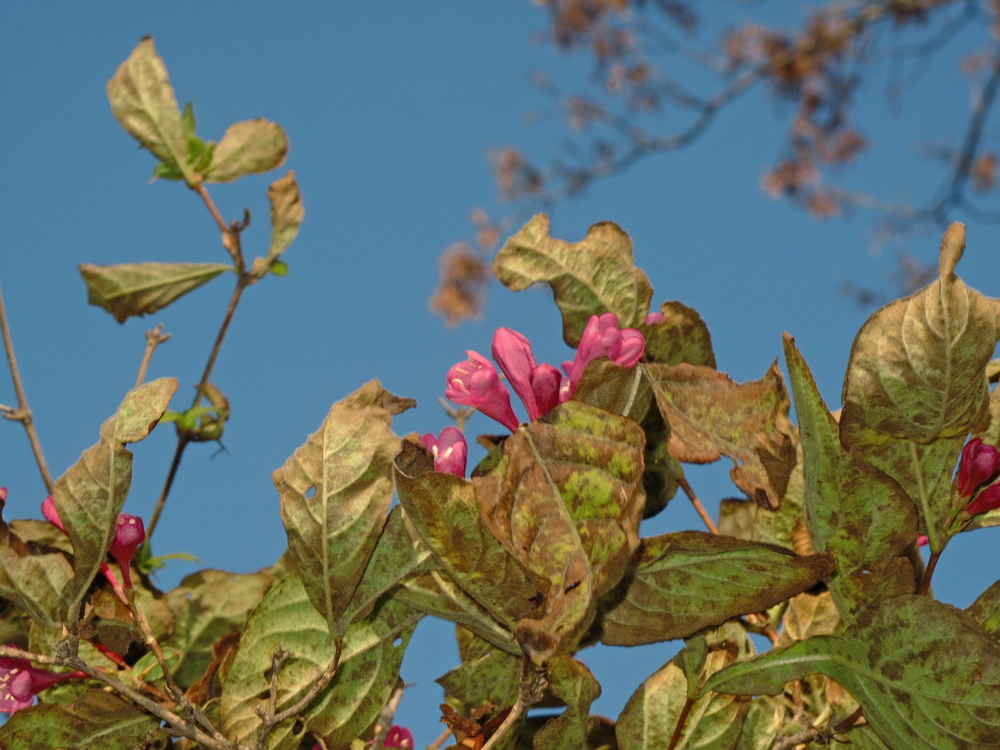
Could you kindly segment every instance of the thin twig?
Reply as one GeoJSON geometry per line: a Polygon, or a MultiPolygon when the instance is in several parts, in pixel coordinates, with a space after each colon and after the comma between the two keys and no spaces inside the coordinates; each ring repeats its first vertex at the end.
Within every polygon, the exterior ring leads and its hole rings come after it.
{"type": "Polygon", "coordinates": [[[51,666],[61,666],[82,671],[95,680],[103,683],[140,706],[147,712],[166,722],[171,734],[191,739],[213,750],[237,750],[237,745],[224,738],[220,740],[207,734],[191,722],[148,698],[114,676],[87,663],[77,656],[62,657],[48,656],[26,652],[18,648],[9,646],[0,646],[0,658],[22,658],[41,664],[51,666]]]}
{"type": "Polygon", "coordinates": [[[149,363],[154,352],[158,345],[165,342],[170,339],[170,334],[162,334],[163,324],[159,323],[153,330],[145,332],[146,344],[145,351],[140,366],[135,386],[137,388],[142,385],[145,379],[149,363]]]}
{"type": "Polygon", "coordinates": [[[685,477],[681,476],[677,478],[678,484],[688,497],[694,508],[706,526],[713,535],[719,535],[719,530],[711,518],[687,481],[685,477]]]}
{"type": "Polygon", "coordinates": [[[480,750],[493,750],[503,739],[510,730],[517,725],[530,706],[538,702],[542,696],[535,677],[533,664],[528,654],[523,654],[522,663],[519,694],[516,702],[505,719],[480,750]]]}
{"type": "Polygon", "coordinates": [[[146,527],[146,544],[149,544],[153,532],[157,525],[178,470],[185,448],[189,441],[185,438],[179,436],[175,451],[168,474],[149,523],[146,527]]]}
{"type": "Polygon", "coordinates": [[[254,750],[264,750],[267,739],[274,727],[287,719],[300,713],[312,703],[323,689],[331,682],[338,670],[342,653],[343,639],[339,637],[334,639],[335,653],[330,663],[318,677],[304,696],[291,706],[281,711],[277,711],[277,683],[279,672],[291,654],[277,648],[273,656],[271,682],[267,709],[258,713],[262,720],[254,750]]]}
{"type": "Polygon", "coordinates": [[[152,630],[144,611],[133,601],[130,605],[133,621],[139,629],[144,638],[146,644],[153,653],[162,672],[166,686],[171,698],[183,709],[184,713],[194,719],[204,730],[208,732],[219,741],[226,741],[225,737],[215,728],[207,717],[198,706],[193,705],[187,698],[184,692],[177,684],[167,664],[158,640],[152,630]]]}
{"type": "Polygon", "coordinates": [[[17,365],[1,290],[0,291],[0,332],[3,338],[6,356],[8,361],[18,403],[18,409],[3,413],[4,418],[21,422],[25,430],[39,469],[49,494],[54,493],[54,486],[33,421],[31,412],[17,365]]]}

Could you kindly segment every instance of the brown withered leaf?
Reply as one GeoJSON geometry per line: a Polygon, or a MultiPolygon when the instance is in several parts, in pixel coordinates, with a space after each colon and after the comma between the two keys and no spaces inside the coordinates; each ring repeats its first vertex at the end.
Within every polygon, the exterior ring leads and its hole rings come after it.
{"type": "Polygon", "coordinates": [[[715,369],[683,363],[675,366],[652,363],[643,365],[649,375],[658,405],[671,430],[668,446],[671,455],[680,461],[691,463],[709,463],[725,455],[734,462],[730,474],[735,485],[764,508],[778,509],[796,460],[791,424],[788,418],[790,400],[776,361],[761,379],[740,384],[715,369]]]}
{"type": "Polygon", "coordinates": [[[212,659],[202,676],[187,689],[186,696],[195,705],[203,705],[213,698],[218,698],[221,694],[221,688],[220,679],[226,672],[237,652],[239,643],[239,632],[233,632],[219,637],[212,646],[212,659]]]}
{"type": "Polygon", "coordinates": [[[645,502],[642,484],[644,438],[640,427],[633,421],[572,400],[514,433],[503,445],[502,455],[494,459],[496,465],[481,464],[472,477],[485,525],[528,572],[543,597],[541,618],[521,619],[514,633],[529,656],[540,662],[574,647],[593,617],[596,599],[614,587],[624,574],[638,542],[638,526],[645,502]]]}
{"type": "Polygon", "coordinates": [[[732,617],[764,610],[796,594],[809,589],[833,570],[834,562],[828,554],[797,558],[790,551],[769,545],[689,530],[645,539],[635,557],[633,570],[610,600],[610,608],[603,613],[601,641],[609,645],[636,645],[690,636],[702,628],[718,625],[732,617]]]}

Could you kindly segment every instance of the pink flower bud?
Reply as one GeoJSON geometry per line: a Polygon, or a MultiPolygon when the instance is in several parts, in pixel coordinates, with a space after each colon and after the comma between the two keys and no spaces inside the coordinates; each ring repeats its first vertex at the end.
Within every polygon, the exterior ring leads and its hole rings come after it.
{"type": "MultiPolygon", "coordinates": [[[[133,589],[130,574],[131,561],[136,551],[145,539],[144,523],[140,517],[122,513],[117,518],[115,530],[115,538],[109,551],[119,564],[126,594],[130,599],[133,589]]],[[[110,575],[109,571],[104,571],[117,592],[116,580],[110,575]]]]}
{"type": "Polygon", "coordinates": [[[411,732],[406,728],[397,725],[393,725],[387,734],[383,744],[383,748],[415,748],[415,741],[411,732]]]}
{"type": "Polygon", "coordinates": [[[652,325],[658,323],[663,322],[664,318],[663,314],[659,312],[650,312],[644,320],[644,325],[652,325]]]}
{"type": "Polygon", "coordinates": [[[512,431],[516,431],[520,424],[511,406],[509,392],[501,382],[494,366],[481,355],[471,350],[467,350],[468,359],[453,366],[447,374],[447,381],[446,397],[455,403],[473,406],[484,414],[496,420],[512,431]]]}
{"type": "Polygon", "coordinates": [[[8,492],[8,487],[0,487],[0,504],[5,503],[7,498],[8,492]]]}
{"type": "Polygon", "coordinates": [[[926,546],[929,542],[929,537],[925,535],[918,535],[916,542],[917,546],[926,546]]]}
{"type": "Polygon", "coordinates": [[[973,438],[962,449],[957,478],[957,490],[959,495],[963,497],[971,497],[976,488],[992,477],[1000,468],[1000,453],[995,446],[984,444],[980,438],[973,438]]]}
{"type": "Polygon", "coordinates": [[[1000,482],[989,486],[980,492],[966,507],[966,512],[971,516],[978,515],[1000,507],[1000,482]]]}
{"type": "Polygon", "coordinates": [[[435,471],[452,474],[464,478],[468,454],[468,444],[462,432],[454,426],[446,426],[437,437],[430,433],[424,435],[420,438],[421,444],[433,455],[435,471]]]}
{"type": "Polygon", "coordinates": [[[60,518],[54,502],[54,495],[48,495],[43,502],[41,506],[43,517],[65,534],[65,528],[60,518]]]}
{"type": "Polygon", "coordinates": [[[546,414],[559,403],[559,388],[561,375],[556,368],[548,364],[536,364],[530,343],[521,333],[502,327],[497,329],[493,339],[492,348],[493,359],[497,362],[510,383],[512,388],[525,405],[530,422],[546,414]]]}
{"type": "Polygon", "coordinates": [[[638,330],[629,328],[619,330],[617,315],[609,312],[598,316],[591,316],[582,334],[574,361],[562,363],[569,380],[564,380],[560,392],[560,401],[566,401],[571,397],[581,379],[586,366],[592,361],[601,356],[607,356],[610,360],[627,369],[633,366],[641,359],[645,345],[644,337],[638,330]]]}

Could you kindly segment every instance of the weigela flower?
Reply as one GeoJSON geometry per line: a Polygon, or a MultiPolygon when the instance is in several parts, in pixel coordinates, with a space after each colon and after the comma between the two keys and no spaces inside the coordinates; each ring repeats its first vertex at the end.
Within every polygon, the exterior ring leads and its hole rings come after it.
{"type": "Polygon", "coordinates": [[[447,377],[446,397],[454,403],[472,406],[484,414],[496,420],[512,431],[516,431],[520,423],[512,409],[509,392],[501,382],[493,364],[474,351],[467,350],[468,359],[458,363],[449,370],[447,377]]]}
{"type": "MultiPolygon", "coordinates": [[[[112,542],[109,552],[119,564],[125,585],[124,590],[106,562],[101,564],[101,570],[111,584],[117,595],[125,601],[133,590],[130,575],[131,560],[139,546],[146,539],[142,518],[121,512],[116,519],[115,538],[112,542]]],[[[43,500],[41,508],[43,517],[66,534],[66,530],[61,520],[52,495],[43,500]]]]}
{"type": "Polygon", "coordinates": [[[619,329],[617,315],[609,312],[598,316],[591,316],[582,334],[575,358],[572,362],[563,362],[563,368],[567,375],[562,384],[560,392],[560,403],[571,398],[582,377],[584,370],[589,363],[601,356],[606,356],[612,361],[625,368],[633,367],[641,358],[645,347],[645,339],[637,329],[619,329]]]}
{"type": "Polygon", "coordinates": [[[981,439],[973,438],[963,448],[959,464],[956,488],[959,495],[963,497],[971,497],[978,486],[984,483],[1000,470],[1000,454],[996,447],[983,443],[981,439]]]}
{"type": "Polygon", "coordinates": [[[989,486],[981,491],[966,507],[965,510],[970,516],[981,514],[1000,507],[1000,482],[989,486]]]}
{"type": "Polygon", "coordinates": [[[397,725],[393,725],[387,734],[382,747],[389,748],[415,748],[415,741],[411,732],[406,728],[397,725]]]}
{"type": "Polygon", "coordinates": [[[454,426],[445,426],[438,437],[428,432],[419,439],[421,443],[433,456],[435,471],[452,474],[464,478],[468,454],[468,444],[462,432],[454,426]]]}
{"type": "Polygon", "coordinates": [[[0,659],[0,712],[13,715],[16,711],[32,706],[35,695],[61,681],[86,677],[85,673],[81,671],[55,673],[45,669],[33,667],[27,659],[7,657],[0,659]]]}
{"type": "Polygon", "coordinates": [[[492,345],[492,355],[514,390],[526,407],[530,421],[537,419],[552,410],[559,402],[559,393],[561,374],[554,366],[544,363],[540,365],[536,364],[530,343],[522,334],[502,326],[495,333],[492,345]]]}

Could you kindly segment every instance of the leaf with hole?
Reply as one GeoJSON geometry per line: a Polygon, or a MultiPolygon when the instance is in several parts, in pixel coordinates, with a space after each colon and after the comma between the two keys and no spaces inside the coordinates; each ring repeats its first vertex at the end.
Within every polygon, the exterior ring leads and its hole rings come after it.
{"type": "Polygon", "coordinates": [[[342,634],[348,623],[342,619],[385,524],[392,500],[392,462],[399,450],[400,441],[391,428],[392,417],[415,405],[412,399],[401,399],[384,390],[379,382],[374,380],[332,406],[321,426],[272,476],[280,498],[281,515],[288,537],[290,556],[314,605],[327,621],[331,635],[342,634]]]}

